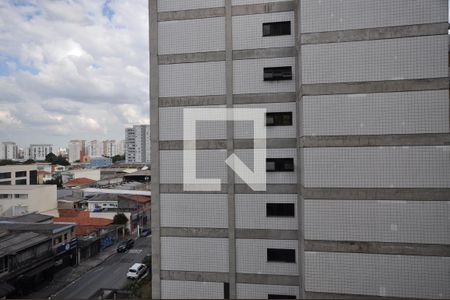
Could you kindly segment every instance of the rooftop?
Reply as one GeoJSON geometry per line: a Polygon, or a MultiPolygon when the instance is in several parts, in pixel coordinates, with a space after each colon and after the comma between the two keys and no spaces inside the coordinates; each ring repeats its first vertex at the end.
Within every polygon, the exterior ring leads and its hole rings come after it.
{"type": "Polygon", "coordinates": [[[27,191],[39,189],[45,189],[52,188],[55,186],[51,185],[0,185],[0,192],[9,191],[27,191]]]}
{"type": "Polygon", "coordinates": [[[41,243],[46,241],[50,239],[50,237],[39,233],[33,232],[17,232],[13,233],[10,233],[4,236],[0,237],[0,257],[6,255],[15,253],[19,251],[41,243]]]}
{"type": "Polygon", "coordinates": [[[4,217],[0,217],[0,221],[10,221],[24,223],[39,223],[47,221],[51,221],[53,218],[52,216],[36,213],[30,213],[32,214],[28,214],[20,216],[10,218],[4,217]]]}
{"type": "Polygon", "coordinates": [[[64,184],[66,186],[76,186],[89,184],[94,183],[97,181],[92,179],[91,179],[83,177],[81,178],[74,179],[69,181],[64,184]]]}
{"type": "Polygon", "coordinates": [[[115,194],[130,195],[134,195],[151,196],[151,191],[130,190],[114,189],[104,189],[90,188],[86,188],[82,190],[85,194],[115,194]]]}
{"type": "Polygon", "coordinates": [[[28,223],[24,222],[4,221],[0,221],[0,228],[6,229],[10,231],[25,231],[42,232],[55,234],[73,228],[76,224],[68,223],[28,223]]]}

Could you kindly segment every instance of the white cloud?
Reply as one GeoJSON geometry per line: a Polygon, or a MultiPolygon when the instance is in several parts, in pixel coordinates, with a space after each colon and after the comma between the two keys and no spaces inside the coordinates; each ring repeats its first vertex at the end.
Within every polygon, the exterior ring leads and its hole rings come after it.
{"type": "Polygon", "coordinates": [[[0,126],[0,139],[11,136],[22,145],[38,142],[49,142],[64,146],[68,140],[75,138],[107,138],[122,139],[124,135],[124,127],[136,123],[148,123],[149,108],[148,101],[148,37],[147,0],[113,1],[85,0],[52,1],[42,0],[16,1],[14,3],[23,2],[27,4],[14,5],[13,1],[0,1],[0,122],[9,126],[0,126]],[[107,15],[103,15],[103,9],[106,1],[110,10],[107,15]]]}

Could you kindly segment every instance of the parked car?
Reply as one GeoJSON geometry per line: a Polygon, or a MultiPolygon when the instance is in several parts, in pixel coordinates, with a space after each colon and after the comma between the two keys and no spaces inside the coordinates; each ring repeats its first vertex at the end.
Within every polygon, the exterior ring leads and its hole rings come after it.
{"type": "Polygon", "coordinates": [[[133,248],[134,244],[134,240],[133,239],[129,239],[127,240],[121,241],[117,247],[117,252],[120,253],[126,252],[128,250],[132,248],[133,248]]]}
{"type": "Polygon", "coordinates": [[[127,274],[127,278],[130,279],[134,279],[132,280],[138,279],[143,275],[146,273],[147,269],[146,265],[140,263],[136,263],[131,267],[130,267],[127,274]]]}
{"type": "Polygon", "coordinates": [[[140,236],[142,237],[146,237],[150,235],[151,235],[151,230],[149,229],[143,229],[141,232],[140,236]]]}

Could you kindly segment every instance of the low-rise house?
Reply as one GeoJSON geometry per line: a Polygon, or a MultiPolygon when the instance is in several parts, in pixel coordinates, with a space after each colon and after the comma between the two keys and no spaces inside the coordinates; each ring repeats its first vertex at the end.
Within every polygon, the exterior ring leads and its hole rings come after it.
{"type": "Polygon", "coordinates": [[[42,213],[49,210],[55,209],[57,206],[57,200],[56,185],[16,185],[12,186],[0,185],[0,216],[13,217],[31,213],[34,212],[42,213]]]}
{"type": "Polygon", "coordinates": [[[95,183],[97,181],[89,178],[84,178],[84,177],[82,178],[78,178],[67,181],[64,185],[65,188],[73,188],[77,189],[87,187],[95,183]]]}

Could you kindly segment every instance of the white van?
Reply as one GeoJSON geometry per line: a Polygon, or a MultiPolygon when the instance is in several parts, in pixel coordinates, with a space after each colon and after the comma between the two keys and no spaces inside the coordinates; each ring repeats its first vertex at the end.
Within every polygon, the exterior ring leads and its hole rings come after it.
{"type": "Polygon", "coordinates": [[[138,263],[134,263],[129,269],[127,274],[127,278],[130,279],[138,279],[143,275],[144,275],[147,269],[147,268],[144,264],[138,263]]]}

